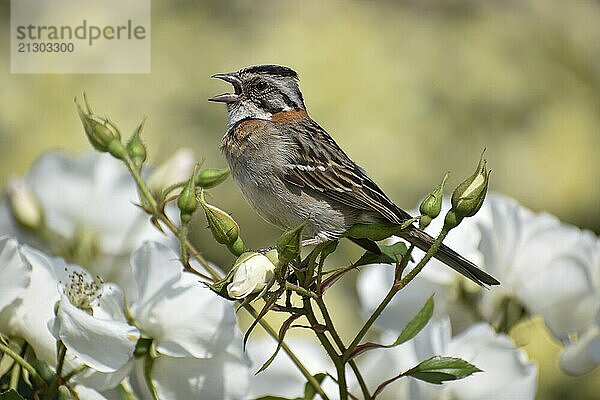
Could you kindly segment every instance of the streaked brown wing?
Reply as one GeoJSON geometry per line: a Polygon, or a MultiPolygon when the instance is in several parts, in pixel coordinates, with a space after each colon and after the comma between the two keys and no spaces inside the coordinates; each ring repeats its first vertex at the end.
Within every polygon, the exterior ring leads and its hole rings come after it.
{"type": "Polygon", "coordinates": [[[369,178],[364,170],[353,162],[337,144],[330,135],[315,122],[308,119],[287,124],[285,129],[295,130],[295,134],[291,135],[296,151],[290,152],[284,179],[291,184],[303,188],[307,188],[321,193],[325,196],[346,205],[360,209],[378,212],[389,221],[395,223],[399,223],[411,217],[408,213],[398,208],[373,181],[369,178]],[[313,143],[320,143],[319,147],[313,143]]]}

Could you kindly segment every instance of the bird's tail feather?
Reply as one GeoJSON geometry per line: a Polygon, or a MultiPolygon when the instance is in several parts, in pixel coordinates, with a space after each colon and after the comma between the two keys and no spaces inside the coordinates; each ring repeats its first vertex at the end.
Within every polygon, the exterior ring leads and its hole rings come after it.
{"type": "MultiPolygon", "coordinates": [[[[495,278],[480,269],[474,264],[466,259],[446,245],[442,244],[439,248],[434,257],[452,268],[456,271],[478,284],[482,286],[487,285],[496,285],[501,284],[495,278]]],[[[399,235],[423,251],[427,251],[434,242],[434,238],[414,226],[410,226],[399,235]]]]}

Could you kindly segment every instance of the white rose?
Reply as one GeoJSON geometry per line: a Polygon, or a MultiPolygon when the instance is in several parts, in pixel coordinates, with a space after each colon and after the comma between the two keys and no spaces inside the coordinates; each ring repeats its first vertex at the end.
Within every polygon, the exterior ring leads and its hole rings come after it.
{"type": "Polygon", "coordinates": [[[257,292],[261,291],[272,278],[274,274],[275,265],[263,254],[251,252],[247,252],[240,256],[233,267],[235,270],[232,282],[227,287],[228,294],[233,298],[240,299],[257,292]]]}

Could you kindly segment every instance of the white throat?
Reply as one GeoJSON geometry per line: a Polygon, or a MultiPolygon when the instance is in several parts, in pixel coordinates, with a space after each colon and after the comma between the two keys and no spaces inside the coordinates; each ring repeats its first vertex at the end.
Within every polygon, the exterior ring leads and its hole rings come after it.
{"type": "Polygon", "coordinates": [[[254,103],[250,102],[246,102],[240,101],[241,102],[231,103],[227,104],[228,114],[228,128],[230,128],[238,122],[244,119],[250,118],[254,119],[271,120],[272,114],[257,107],[254,103]]]}

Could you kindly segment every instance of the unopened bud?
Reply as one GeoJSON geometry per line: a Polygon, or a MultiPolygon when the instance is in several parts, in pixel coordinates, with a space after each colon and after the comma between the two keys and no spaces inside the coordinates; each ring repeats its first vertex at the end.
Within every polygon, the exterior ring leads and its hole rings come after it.
{"type": "Polygon", "coordinates": [[[279,266],[282,266],[286,265],[300,254],[301,248],[302,231],[305,227],[305,223],[303,223],[295,228],[294,228],[283,233],[277,242],[277,247],[279,266]]]}
{"type": "Polygon", "coordinates": [[[101,152],[107,152],[119,159],[125,159],[127,156],[127,151],[121,142],[121,136],[117,127],[111,122],[107,118],[101,117],[93,113],[84,93],[84,101],[86,108],[84,111],[75,98],[75,100],[78,110],[79,115],[83,124],[84,130],[89,141],[95,149],[101,152]]]}
{"type": "Polygon", "coordinates": [[[444,186],[448,177],[448,173],[446,172],[441,182],[422,202],[419,209],[421,214],[420,223],[420,227],[424,228],[428,226],[430,222],[438,216],[441,210],[443,193],[444,186]]]}
{"type": "Polygon", "coordinates": [[[240,228],[233,218],[226,212],[212,205],[202,202],[201,203],[204,210],[209,227],[215,239],[218,243],[226,245],[234,254],[239,255],[243,250],[243,242],[239,236],[240,232],[240,228]]]}
{"type": "Polygon", "coordinates": [[[7,191],[10,207],[16,221],[22,226],[29,229],[35,230],[44,225],[44,217],[43,208],[39,200],[30,187],[25,181],[12,178],[9,181],[7,187],[7,191]]]}
{"type": "Polygon", "coordinates": [[[481,156],[476,171],[456,188],[452,196],[452,210],[461,218],[473,216],[480,208],[485,198],[489,182],[490,173],[487,169],[484,157],[485,149],[481,156]]]}
{"type": "Polygon", "coordinates": [[[136,167],[140,170],[147,156],[146,147],[142,141],[140,136],[144,126],[145,118],[144,118],[131,137],[127,144],[127,151],[131,159],[136,167]]]}
{"type": "Polygon", "coordinates": [[[195,178],[197,167],[194,172],[186,184],[183,188],[177,199],[177,204],[180,211],[180,216],[182,223],[187,224],[191,219],[193,214],[196,210],[198,206],[198,200],[196,196],[195,187],[195,178]]]}
{"type": "Polygon", "coordinates": [[[205,189],[209,189],[214,187],[226,180],[230,173],[229,169],[223,169],[210,168],[202,170],[197,176],[196,179],[196,185],[201,187],[205,189]]]}

